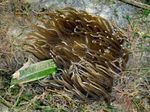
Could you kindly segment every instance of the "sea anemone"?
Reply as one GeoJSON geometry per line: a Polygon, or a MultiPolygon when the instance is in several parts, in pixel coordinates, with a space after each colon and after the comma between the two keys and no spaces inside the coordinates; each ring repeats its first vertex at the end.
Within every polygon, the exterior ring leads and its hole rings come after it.
{"type": "Polygon", "coordinates": [[[114,76],[116,75],[120,75],[122,71],[125,67],[125,65],[128,59],[127,50],[122,47],[126,37],[122,31],[114,25],[110,24],[107,20],[99,16],[95,16],[91,15],[84,11],[78,11],[72,8],[65,8],[63,9],[49,12],[43,15],[43,17],[41,21],[43,25],[33,25],[34,30],[25,38],[26,40],[24,47],[27,51],[32,53],[39,59],[43,60],[53,58],[58,67],[59,71],[61,71],[61,75],[55,76],[49,81],[57,84],[69,91],[70,91],[76,96],[83,100],[88,99],[104,99],[109,102],[110,98],[110,94],[112,89],[114,76]]]}

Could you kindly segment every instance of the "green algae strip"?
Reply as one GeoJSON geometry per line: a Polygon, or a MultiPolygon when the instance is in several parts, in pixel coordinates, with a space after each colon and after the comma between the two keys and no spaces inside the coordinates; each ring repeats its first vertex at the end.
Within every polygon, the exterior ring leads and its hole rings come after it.
{"type": "Polygon", "coordinates": [[[48,60],[43,61],[33,64],[29,65],[28,67],[22,68],[17,71],[13,74],[13,77],[11,81],[11,86],[17,85],[30,82],[42,79],[43,78],[50,76],[48,75],[53,75],[55,74],[57,70],[57,66],[56,65],[52,59],[50,59],[48,60]]]}

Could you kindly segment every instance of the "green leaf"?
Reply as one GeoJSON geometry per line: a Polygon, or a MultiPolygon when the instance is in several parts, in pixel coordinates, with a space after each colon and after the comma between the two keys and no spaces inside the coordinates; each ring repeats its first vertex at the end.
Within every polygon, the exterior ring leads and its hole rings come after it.
{"type": "Polygon", "coordinates": [[[150,15],[150,10],[144,10],[143,12],[143,16],[146,17],[148,17],[149,13],[150,15]]]}
{"type": "Polygon", "coordinates": [[[52,59],[49,60],[43,61],[33,64],[29,65],[28,65],[25,67],[24,68],[25,65],[20,69],[13,74],[13,77],[11,81],[11,85],[13,86],[17,84],[21,84],[37,80],[41,79],[50,75],[52,75],[56,73],[57,69],[56,65],[52,59]]]}
{"type": "Polygon", "coordinates": [[[126,15],[126,20],[127,18],[128,23],[131,23],[132,18],[130,17],[132,16],[126,15]]]}
{"type": "Polygon", "coordinates": [[[150,38],[150,35],[147,35],[142,37],[145,39],[146,38],[150,38]]]}

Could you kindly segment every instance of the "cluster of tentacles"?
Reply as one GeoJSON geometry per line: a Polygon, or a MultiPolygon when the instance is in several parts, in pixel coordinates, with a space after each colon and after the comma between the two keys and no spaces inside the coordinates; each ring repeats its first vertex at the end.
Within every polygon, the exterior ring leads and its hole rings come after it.
{"type": "Polygon", "coordinates": [[[53,58],[58,67],[62,73],[59,77],[54,77],[49,81],[55,85],[59,85],[69,91],[70,91],[78,97],[82,99],[98,99],[102,98],[109,101],[110,97],[110,93],[113,85],[113,79],[116,74],[120,74],[124,68],[126,63],[128,59],[127,52],[122,46],[125,38],[124,34],[118,28],[113,25],[111,25],[108,21],[101,17],[91,15],[84,11],[78,11],[74,9],[70,8],[65,8],[65,9],[53,11],[53,12],[46,13],[43,17],[41,21],[43,25],[34,25],[34,31],[29,34],[26,38],[26,42],[24,48],[28,51],[32,53],[38,58],[42,60],[45,59],[53,58]]]}

